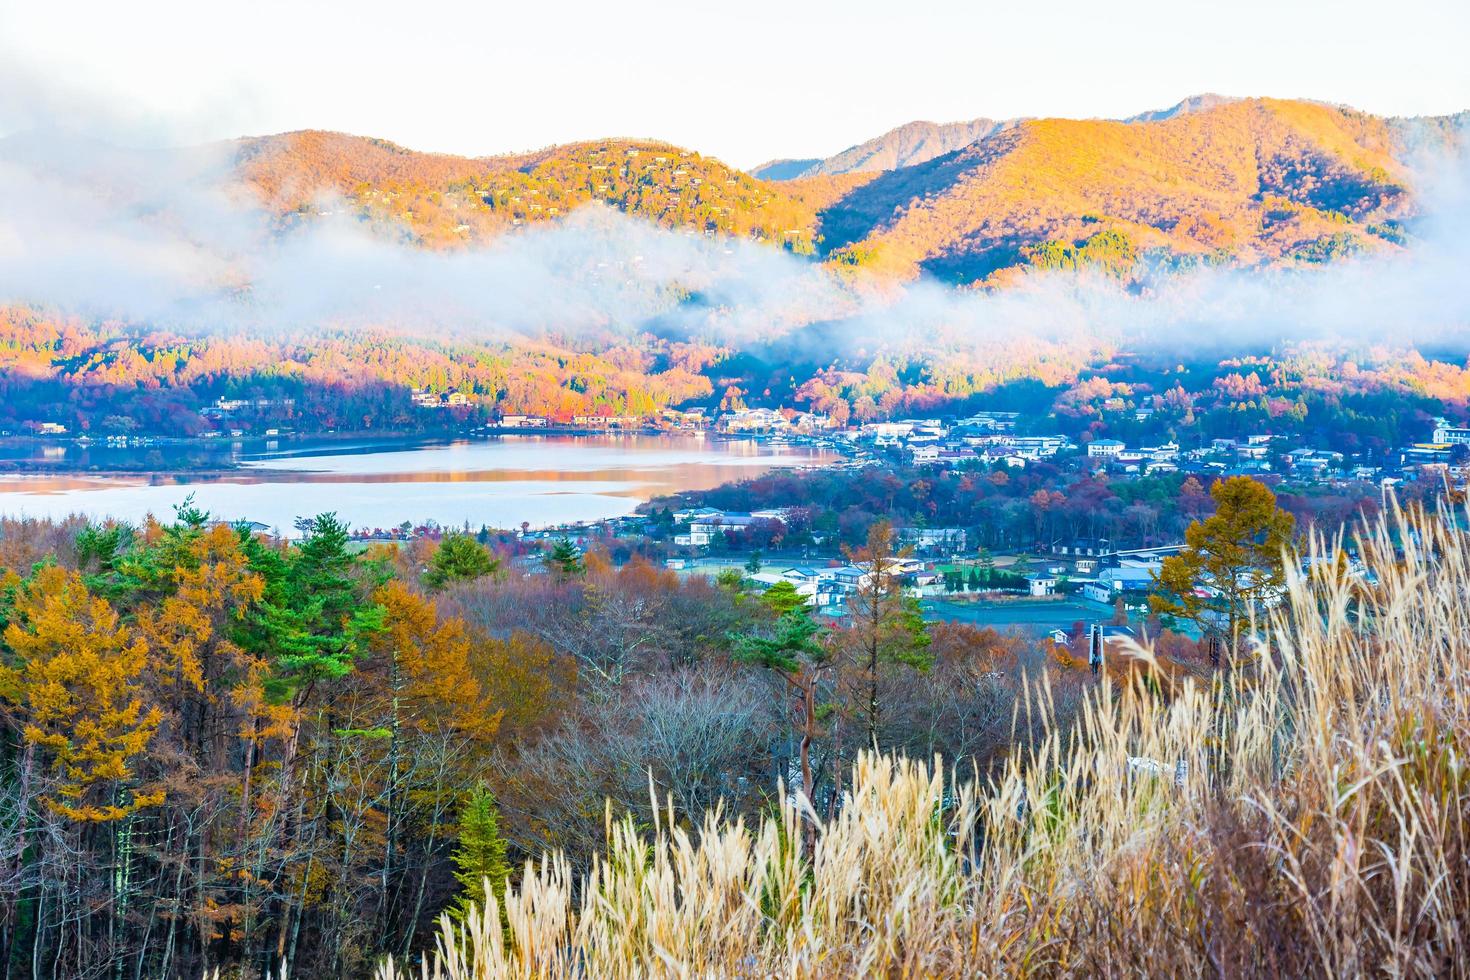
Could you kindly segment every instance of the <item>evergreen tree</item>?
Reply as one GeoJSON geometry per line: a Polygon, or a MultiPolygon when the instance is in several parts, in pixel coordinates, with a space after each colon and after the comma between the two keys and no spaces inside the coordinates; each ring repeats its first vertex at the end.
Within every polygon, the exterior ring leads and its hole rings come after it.
{"type": "Polygon", "coordinates": [[[581,575],[585,572],[585,567],[578,549],[567,539],[560,539],[554,545],[548,560],[555,570],[558,579],[564,581],[581,575]]]}
{"type": "Polygon", "coordinates": [[[499,567],[499,561],[484,547],[468,535],[455,534],[444,537],[429,560],[429,566],[423,577],[425,585],[434,590],[441,590],[450,584],[472,580],[495,574],[499,567]]]}
{"type": "Polygon", "coordinates": [[[454,865],[454,876],[461,889],[449,913],[457,919],[464,919],[472,905],[484,909],[486,881],[501,906],[501,916],[509,872],[506,840],[500,835],[498,806],[493,792],[482,784],[471,791],[460,816],[458,828],[458,842],[451,858],[454,865]]]}
{"type": "MultiPolygon", "coordinates": [[[[735,653],[736,661],[768,669],[780,677],[795,697],[790,700],[799,736],[799,758],[803,794],[810,802],[815,794],[815,774],[811,760],[812,746],[821,728],[818,694],[825,674],[837,666],[833,649],[821,640],[821,627],[811,619],[808,608],[790,583],[782,582],[769,590],[760,598],[779,618],[769,631],[738,637],[735,653]]],[[[809,854],[815,846],[815,828],[808,824],[804,834],[809,854]]]]}
{"type": "Polygon", "coordinates": [[[761,596],[761,601],[779,616],[806,606],[806,599],[798,593],[793,583],[786,581],[782,581],[775,584],[761,596]]]}
{"type": "Polygon", "coordinates": [[[982,548],[978,553],[976,565],[980,582],[986,584],[990,582],[995,570],[995,562],[988,549],[982,548]]]}
{"type": "Polygon", "coordinates": [[[361,580],[357,561],[348,549],[347,525],[329,513],[308,521],[306,539],[283,555],[267,548],[251,549],[253,566],[266,580],[265,598],[253,620],[253,634],[246,643],[262,647],[273,664],[272,695],[300,705],[317,681],[342,678],[351,672],[363,640],[383,628],[383,609],[369,597],[377,582],[361,580]]]}

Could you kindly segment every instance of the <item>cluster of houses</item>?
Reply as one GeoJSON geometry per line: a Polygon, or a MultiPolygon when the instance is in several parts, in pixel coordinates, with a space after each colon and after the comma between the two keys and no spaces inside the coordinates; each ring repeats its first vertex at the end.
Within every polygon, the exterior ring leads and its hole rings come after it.
{"type": "Polygon", "coordinates": [[[787,411],[764,408],[732,410],[719,416],[715,426],[717,431],[734,434],[813,435],[824,433],[836,427],[835,421],[829,416],[820,413],[787,411]]]}
{"type": "Polygon", "coordinates": [[[789,512],[789,507],[749,512],[729,512],[711,508],[695,508],[674,512],[673,519],[676,525],[688,524],[688,531],[674,535],[674,544],[684,547],[706,547],[728,531],[739,531],[756,526],[764,522],[768,524],[783,520],[789,512]]]}
{"type": "Polygon", "coordinates": [[[1089,458],[1103,460],[1108,469],[1115,472],[1149,475],[1179,472],[1180,447],[1172,441],[1159,446],[1129,449],[1123,441],[1109,439],[1098,439],[1088,443],[1087,454],[1089,458]]]}
{"type": "MultiPolygon", "coordinates": [[[[783,440],[799,440],[838,448],[858,462],[873,460],[880,452],[900,452],[916,465],[947,466],[974,463],[1022,468],[1033,462],[1064,456],[1081,456],[1087,465],[1121,475],[1146,476],[1179,472],[1219,475],[1274,473],[1309,482],[1345,481],[1394,483],[1404,479],[1425,476],[1462,483],[1470,478],[1470,429],[1437,419],[1430,441],[1401,448],[1397,460],[1349,457],[1332,450],[1297,447],[1282,452],[1282,436],[1261,432],[1238,438],[1217,438],[1198,448],[1184,449],[1175,442],[1135,446],[1114,438],[1099,438],[1079,444],[1063,434],[1017,434],[1018,412],[986,411],[955,419],[932,418],[873,421],[843,427],[826,414],[760,407],[732,409],[713,415],[698,407],[690,409],[664,409],[656,416],[578,415],[569,424],[580,430],[682,430],[783,440]]],[[[559,425],[545,416],[506,413],[485,430],[545,429],[559,425]]],[[[469,403],[462,393],[413,392],[414,403],[426,408],[445,408],[469,403]]],[[[266,403],[222,399],[204,413],[216,419],[245,407],[266,407],[266,403]]]]}
{"type": "MultiPolygon", "coordinates": [[[[1394,460],[1367,460],[1330,450],[1298,447],[1283,451],[1282,436],[1261,432],[1238,438],[1217,438],[1198,448],[1184,449],[1174,441],[1153,445],[1131,446],[1119,439],[1097,438],[1079,445],[1064,434],[1017,434],[1018,413],[989,411],[955,419],[928,418],[873,421],[840,428],[829,415],[772,408],[741,408],[710,417],[701,410],[664,410],[657,419],[578,417],[578,427],[687,429],[784,440],[799,439],[839,448],[858,461],[871,460],[879,452],[901,453],[916,465],[947,466],[974,463],[1022,468],[1036,461],[1080,454],[1087,465],[1118,474],[1145,476],[1181,472],[1220,475],[1276,473],[1306,482],[1348,481],[1394,483],[1407,478],[1427,476],[1462,483],[1470,478],[1470,428],[1453,426],[1444,419],[1437,420],[1431,440],[1402,448],[1394,460]]],[[[546,427],[547,420],[532,416],[507,415],[500,421],[500,428],[546,427]]]]}
{"type": "Polygon", "coordinates": [[[440,393],[425,389],[414,389],[411,393],[412,403],[417,407],[427,409],[444,409],[469,406],[470,402],[469,396],[462,392],[456,391],[440,393]]]}
{"type": "Polygon", "coordinates": [[[1103,603],[1111,603],[1121,596],[1133,598],[1150,590],[1165,558],[1181,551],[1183,544],[1173,544],[1148,548],[1121,550],[1115,548],[1105,539],[1080,538],[1053,544],[1041,570],[1025,574],[1030,596],[1052,595],[1063,579],[1076,586],[1084,597],[1103,603]]]}
{"type": "MultiPolygon", "coordinates": [[[[1027,571],[1011,580],[1032,597],[1053,596],[1064,582],[1096,602],[1111,603],[1120,595],[1133,599],[1150,589],[1164,558],[1181,550],[1182,544],[1119,551],[1104,539],[1081,539],[1055,543],[1041,561],[1028,563],[1027,571]]],[[[916,596],[940,596],[946,592],[945,574],[936,564],[947,561],[962,569],[977,564],[980,559],[959,557],[968,552],[968,532],[963,528],[933,527],[896,527],[897,542],[908,552],[898,569],[906,587],[916,596]]],[[[859,564],[833,565],[804,564],[764,570],[750,577],[756,584],[768,586],[787,580],[815,606],[838,608],[863,585],[870,570],[859,564]]],[[[671,516],[679,529],[672,541],[678,547],[700,549],[716,543],[724,534],[786,519],[786,508],[747,512],[731,512],[705,507],[677,511],[671,516]]],[[[691,559],[671,558],[670,567],[685,568],[691,559]]]]}
{"type": "MultiPolygon", "coordinates": [[[[1041,568],[1024,574],[1024,594],[1037,598],[1055,595],[1064,580],[1075,586],[1084,598],[1110,605],[1120,597],[1134,603],[1151,590],[1165,558],[1183,548],[1178,544],[1154,548],[1117,551],[1102,543],[1089,549],[1089,554],[1072,553],[1072,545],[1060,546],[1040,564],[1041,568]]],[[[786,581],[813,606],[839,614],[850,598],[871,582],[871,563],[850,563],[828,567],[808,563],[764,570],[747,577],[758,586],[769,587],[786,581]]],[[[939,597],[946,593],[944,573],[921,557],[913,556],[895,560],[892,570],[900,578],[906,591],[914,597],[939,597]]]]}
{"type": "Polygon", "coordinates": [[[916,465],[950,465],[969,462],[979,462],[1024,467],[1029,462],[1052,457],[1076,447],[1063,435],[1017,435],[1014,430],[1017,413],[981,413],[951,422],[937,419],[914,419],[867,423],[857,429],[842,432],[838,436],[849,443],[866,443],[876,449],[897,448],[905,452],[916,465]]]}
{"type": "Polygon", "coordinates": [[[1412,444],[1400,452],[1400,463],[1404,470],[1416,469],[1427,478],[1447,480],[1461,486],[1470,481],[1470,444],[1470,428],[1451,425],[1447,420],[1440,418],[1436,422],[1429,442],[1412,444]]]}
{"type": "Polygon", "coordinates": [[[1254,474],[1277,473],[1305,483],[1364,482],[1392,485],[1407,479],[1426,478],[1464,485],[1470,478],[1470,428],[1452,425],[1444,419],[1437,419],[1429,442],[1413,443],[1398,450],[1396,458],[1373,460],[1328,449],[1297,447],[1282,451],[1283,437],[1270,434],[1252,434],[1242,439],[1216,438],[1206,447],[1181,452],[1175,444],[1132,451],[1116,440],[1096,440],[1088,445],[1088,456],[1105,458],[1109,470],[1150,473],[1169,466],[1207,474],[1254,474]]]}
{"type": "MultiPolygon", "coordinates": [[[[708,428],[709,420],[703,408],[696,407],[688,410],[664,409],[655,420],[644,416],[587,414],[576,415],[570,421],[570,427],[581,430],[643,430],[654,429],[700,431],[708,428]]],[[[485,430],[508,430],[547,429],[559,424],[544,416],[519,413],[504,413],[493,424],[480,427],[485,430]]]]}
{"type": "Polygon", "coordinates": [[[200,416],[211,421],[220,421],[245,412],[266,413],[274,413],[289,412],[295,405],[294,398],[229,398],[219,397],[214,403],[199,410],[200,416]]]}
{"type": "MultiPolygon", "coordinates": [[[[842,614],[851,598],[864,589],[872,586],[875,568],[872,562],[860,562],[834,567],[798,565],[775,571],[754,573],[747,578],[757,585],[768,588],[783,582],[790,583],[798,595],[804,597],[807,604],[833,615],[842,614]]],[[[893,559],[883,570],[888,574],[897,576],[910,594],[917,597],[926,594],[940,579],[940,575],[918,558],[893,559]]]]}

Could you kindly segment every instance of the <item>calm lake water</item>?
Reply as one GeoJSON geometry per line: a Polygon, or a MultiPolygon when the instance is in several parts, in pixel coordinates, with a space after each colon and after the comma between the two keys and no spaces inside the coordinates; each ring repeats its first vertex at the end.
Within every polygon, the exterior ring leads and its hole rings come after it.
{"type": "MultiPolygon", "coordinates": [[[[705,489],[754,476],[773,468],[811,465],[833,460],[832,454],[804,447],[774,447],[754,441],[635,435],[563,436],[516,435],[461,441],[284,442],[219,450],[241,467],[234,472],[207,475],[108,476],[82,472],[39,475],[0,475],[0,515],[58,517],[74,513],[136,521],[151,513],[165,519],[188,494],[215,517],[257,521],[288,533],[296,518],[332,510],[358,528],[383,528],[432,520],[446,526],[518,527],[524,521],[536,526],[596,520],[626,514],[651,497],[687,489],[705,489]]],[[[193,450],[158,447],[149,451],[166,455],[193,450]]]]}

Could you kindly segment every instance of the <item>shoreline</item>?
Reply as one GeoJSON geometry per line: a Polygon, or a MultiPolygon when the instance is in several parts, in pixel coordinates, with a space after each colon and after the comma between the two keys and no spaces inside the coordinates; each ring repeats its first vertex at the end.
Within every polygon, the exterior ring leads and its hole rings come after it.
{"type": "MultiPolygon", "coordinates": [[[[269,455],[289,457],[291,444],[312,450],[330,451],[334,444],[366,443],[364,451],[385,451],[505,438],[586,437],[630,437],[684,439],[721,443],[735,441],[768,442],[770,437],[762,434],[726,433],[708,430],[645,428],[594,428],[574,426],[520,427],[487,426],[468,431],[413,433],[354,432],[302,433],[232,437],[141,437],[137,444],[118,445],[82,437],[0,436],[0,453],[8,449],[35,448],[41,452],[51,448],[133,456],[156,453],[163,457],[159,463],[139,464],[138,459],[90,460],[85,464],[58,454],[58,458],[0,458],[0,477],[99,477],[125,479],[174,478],[220,479],[245,472],[264,475],[302,472],[263,466],[244,467],[239,460],[217,459],[193,462],[188,459],[168,459],[171,450],[221,456],[242,448],[250,456],[265,455],[264,446],[278,444],[269,455]]],[[[840,447],[823,441],[789,440],[791,445],[826,450],[845,457],[840,447]]]]}
{"type": "Polygon", "coordinates": [[[301,514],[336,510],[360,528],[399,526],[402,522],[499,527],[580,525],[633,515],[647,502],[689,489],[710,489],[775,466],[818,466],[840,461],[836,455],[813,447],[765,448],[761,440],[706,438],[679,433],[613,435],[542,430],[525,439],[480,432],[468,437],[339,437],[329,441],[300,437],[262,454],[235,447],[236,459],[154,445],[145,454],[126,450],[109,454],[0,462],[0,502],[10,516],[54,516],[75,511],[137,521],[144,513],[163,514],[186,495],[198,494],[198,504],[221,517],[247,519],[284,530],[301,514]]]}

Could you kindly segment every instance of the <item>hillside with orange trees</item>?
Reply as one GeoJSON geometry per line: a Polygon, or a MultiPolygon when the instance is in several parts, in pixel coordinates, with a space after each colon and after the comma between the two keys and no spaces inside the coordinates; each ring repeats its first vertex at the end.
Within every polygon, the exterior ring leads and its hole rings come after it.
{"type": "MultiPolygon", "coordinates": [[[[826,158],[784,159],[771,160],[752,169],[752,175],[765,180],[787,181],[820,175],[838,175],[856,173],[879,173],[919,164],[970,145],[1022,121],[1018,119],[999,120],[979,118],[947,123],[913,120],[826,158]]],[[[1236,100],[1230,97],[1207,93],[1189,97],[1167,108],[1139,113],[1122,121],[1130,123],[1160,121],[1188,113],[1204,111],[1236,100]]]]}
{"type": "Polygon", "coordinates": [[[926,273],[955,284],[1002,284],[1019,269],[1095,267],[1128,276],[1140,261],[1168,269],[1211,263],[1245,266],[1313,263],[1400,247],[1417,206],[1405,158],[1410,151],[1441,148],[1462,139],[1463,119],[1397,120],[1315,102],[1200,97],[1124,121],[1048,119],[907,125],[809,166],[795,179],[762,180],[691,150],[656,141],[613,139],[570,144],[522,154],[477,158],[415,152],[382,140],[315,131],[240,140],[235,149],[239,177],[289,223],[341,214],[433,249],[478,244],[516,228],[552,221],[594,201],[666,227],[753,239],[900,279],[926,273]]]}
{"type": "Polygon", "coordinates": [[[972,283],[1008,267],[1027,264],[1069,264],[1100,232],[1108,235],[1096,250],[1135,258],[1150,253],[1172,262],[1287,263],[1320,261],[1358,252],[1391,249],[1403,238],[1399,222],[1414,212],[1407,172],[1395,155],[1395,132],[1386,120],[1352,110],[1307,102],[1258,99],[1221,104],[1151,122],[1049,119],[1024,121],[957,152],[878,176],[824,212],[820,229],[833,259],[908,277],[923,271],[955,283],[972,283]]]}
{"type": "Polygon", "coordinates": [[[382,140],[312,130],[240,141],[236,152],[240,175],[273,209],[306,220],[341,212],[389,230],[409,233],[418,244],[439,248],[478,243],[515,228],[554,220],[594,201],[665,226],[763,240],[805,255],[813,252],[816,211],[852,182],[815,194],[815,203],[807,203],[801,190],[762,182],[713,158],[664,143],[639,140],[606,140],[578,143],[515,156],[472,158],[414,152],[382,140]]]}

